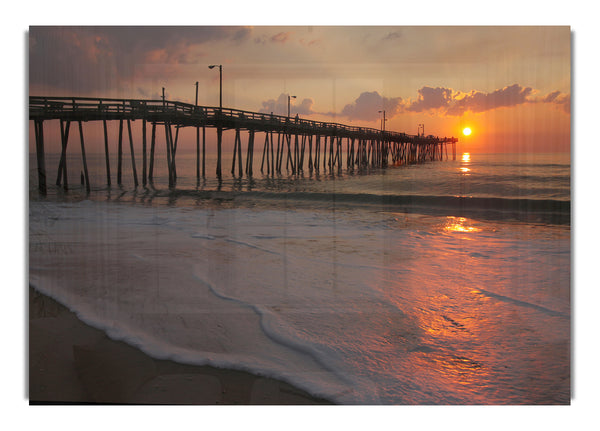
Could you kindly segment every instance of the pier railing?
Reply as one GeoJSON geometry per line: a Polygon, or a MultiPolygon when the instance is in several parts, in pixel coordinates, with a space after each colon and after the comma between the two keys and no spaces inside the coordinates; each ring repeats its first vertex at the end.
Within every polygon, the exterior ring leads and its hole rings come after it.
{"type": "Polygon", "coordinates": [[[108,119],[145,119],[159,121],[170,121],[177,120],[190,126],[207,125],[216,126],[220,123],[226,128],[285,130],[302,133],[308,131],[325,135],[335,133],[340,136],[378,136],[390,140],[404,140],[408,142],[419,138],[418,136],[366,127],[348,125],[332,122],[325,122],[266,113],[261,113],[236,109],[202,106],[181,102],[164,100],[91,98],[47,97],[30,96],[29,109],[31,120],[70,119],[74,121],[88,121],[108,119]]]}

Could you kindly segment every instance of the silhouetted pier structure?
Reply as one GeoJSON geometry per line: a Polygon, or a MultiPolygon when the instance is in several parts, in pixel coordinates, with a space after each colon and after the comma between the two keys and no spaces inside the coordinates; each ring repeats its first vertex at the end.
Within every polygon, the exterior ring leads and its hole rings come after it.
{"type": "Polygon", "coordinates": [[[231,173],[235,176],[252,176],[255,144],[259,140],[257,133],[264,133],[260,171],[269,175],[280,174],[284,168],[293,174],[304,172],[305,167],[311,172],[320,170],[363,169],[438,160],[448,159],[448,144],[452,145],[452,159],[456,160],[456,138],[412,135],[390,131],[325,122],[224,108],[200,106],[175,101],[95,98],[45,97],[29,96],[29,119],[34,122],[39,188],[45,194],[47,184],[44,147],[44,121],[60,120],[61,153],[56,184],[67,188],[67,152],[71,123],[77,123],[83,164],[83,180],[88,191],[90,186],[85,149],[83,122],[103,121],[107,184],[111,185],[107,121],[119,121],[117,165],[117,183],[122,184],[123,134],[126,123],[135,186],[139,186],[131,125],[132,120],[142,120],[142,183],[152,182],[157,138],[157,126],[164,128],[164,140],[166,147],[169,186],[174,186],[177,178],[176,157],[180,127],[196,127],[196,175],[198,179],[206,176],[206,128],[215,128],[217,135],[217,177],[222,179],[222,139],[224,130],[235,130],[235,135],[231,173]],[[246,159],[244,163],[242,148],[242,131],[247,132],[246,159]],[[151,126],[148,152],[148,122],[151,126]],[[346,147],[344,161],[344,142],[346,147]]]}

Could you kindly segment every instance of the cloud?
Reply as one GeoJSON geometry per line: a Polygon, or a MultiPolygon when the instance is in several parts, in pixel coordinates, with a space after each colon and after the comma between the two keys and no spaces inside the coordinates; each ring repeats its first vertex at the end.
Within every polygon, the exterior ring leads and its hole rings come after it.
{"type": "Polygon", "coordinates": [[[533,93],[532,87],[523,87],[518,84],[514,84],[497,90],[490,93],[486,93],[474,90],[467,94],[459,93],[455,93],[455,102],[446,112],[447,115],[462,115],[464,112],[469,111],[476,113],[482,112],[504,107],[511,107],[530,102],[529,98],[533,93]]]}
{"type": "Polygon", "coordinates": [[[272,42],[281,43],[285,43],[289,38],[291,34],[291,32],[281,32],[271,37],[270,40],[272,42]]]}
{"type": "Polygon", "coordinates": [[[402,38],[402,35],[400,31],[395,31],[389,33],[381,39],[384,40],[396,40],[402,38]]]}
{"type": "Polygon", "coordinates": [[[246,27],[218,27],[214,26],[196,27],[178,26],[174,27],[160,26],[156,27],[140,26],[79,27],[63,26],[50,27],[32,26],[29,32],[29,55],[30,85],[38,87],[51,87],[59,90],[76,92],[84,94],[96,91],[109,90],[116,91],[124,80],[131,79],[141,64],[158,63],[170,65],[191,64],[200,61],[206,44],[218,41],[227,41],[236,45],[251,38],[252,30],[246,27]]]}
{"type": "Polygon", "coordinates": [[[312,39],[307,41],[306,39],[300,39],[299,42],[301,45],[309,47],[320,45],[322,42],[322,40],[320,39],[312,39]]]}
{"type": "Polygon", "coordinates": [[[568,114],[571,110],[571,99],[570,95],[563,93],[559,91],[555,91],[541,98],[536,102],[543,103],[547,103],[552,104],[558,107],[568,114]]]}
{"type": "MultiPolygon", "coordinates": [[[[276,100],[272,99],[262,102],[262,108],[258,111],[261,113],[273,113],[277,115],[287,115],[288,109],[288,95],[283,93],[276,100]]],[[[295,114],[306,116],[315,113],[312,109],[314,102],[312,99],[306,98],[298,105],[295,104],[295,99],[291,98],[290,101],[290,115],[294,116],[295,114]]]]}
{"type": "Polygon", "coordinates": [[[118,61],[110,41],[103,35],[86,32],[80,32],[71,27],[43,28],[32,27],[29,36],[30,45],[29,54],[29,79],[30,85],[43,85],[58,88],[84,92],[107,89],[115,85],[118,67],[118,61]]]}
{"type": "Polygon", "coordinates": [[[314,103],[314,101],[313,100],[309,98],[305,98],[300,105],[294,107],[294,111],[296,112],[300,115],[309,115],[313,113],[312,107],[314,103]]]}
{"type": "Polygon", "coordinates": [[[347,117],[351,120],[375,121],[381,117],[381,114],[377,111],[385,110],[388,118],[393,117],[401,108],[402,99],[399,97],[389,99],[381,96],[376,90],[372,92],[364,92],[352,103],[345,106],[342,110],[341,114],[347,117]]]}
{"type": "Polygon", "coordinates": [[[434,88],[425,86],[418,90],[418,95],[417,100],[408,104],[405,108],[407,111],[420,112],[442,108],[447,108],[451,103],[453,99],[453,92],[451,89],[439,87],[434,88]]]}
{"type": "Polygon", "coordinates": [[[254,43],[265,45],[267,42],[272,43],[280,43],[282,44],[287,42],[291,36],[292,32],[280,32],[276,34],[271,36],[269,36],[264,34],[256,36],[254,39],[254,43]]]}
{"type": "Polygon", "coordinates": [[[475,90],[466,93],[449,88],[439,87],[434,88],[425,86],[418,90],[417,100],[409,100],[403,105],[403,109],[408,112],[428,112],[448,116],[460,116],[467,112],[479,113],[501,108],[513,107],[525,104],[538,103],[552,104],[570,113],[570,96],[558,91],[553,92],[543,97],[534,97],[537,91],[530,87],[524,87],[518,84],[514,84],[488,93],[475,90]]]}

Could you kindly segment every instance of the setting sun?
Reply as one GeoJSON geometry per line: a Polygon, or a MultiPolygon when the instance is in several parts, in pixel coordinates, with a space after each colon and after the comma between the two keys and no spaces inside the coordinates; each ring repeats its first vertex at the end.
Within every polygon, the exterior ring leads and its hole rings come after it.
{"type": "Polygon", "coordinates": [[[471,128],[467,127],[465,127],[462,132],[463,134],[463,135],[467,136],[471,135],[472,131],[471,128]]]}

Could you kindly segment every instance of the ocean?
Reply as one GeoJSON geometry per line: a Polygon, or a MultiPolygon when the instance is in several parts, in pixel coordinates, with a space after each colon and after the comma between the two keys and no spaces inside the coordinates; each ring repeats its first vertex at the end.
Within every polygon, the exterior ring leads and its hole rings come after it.
{"type": "MultiPolygon", "coordinates": [[[[177,186],[169,190],[164,157],[157,158],[153,185],[134,187],[130,159],[125,155],[122,186],[116,185],[116,159],[111,158],[112,186],[107,186],[103,154],[88,154],[92,190],[88,195],[81,183],[80,155],[68,156],[69,192],[54,185],[59,155],[46,154],[49,189],[46,197],[38,194],[35,155],[30,155],[29,196],[29,283],[76,312],[81,320],[157,358],[247,371],[284,380],[312,394],[342,404],[470,404],[569,404],[571,396],[571,169],[570,154],[457,154],[457,159],[357,172],[343,171],[268,176],[260,173],[260,154],[255,156],[253,179],[230,176],[231,160],[224,161],[222,182],[214,176],[214,156],[210,155],[205,179],[196,180],[195,152],[177,154],[177,186]]],[[[141,185],[141,159],[136,155],[137,174],[141,185]]]]}

